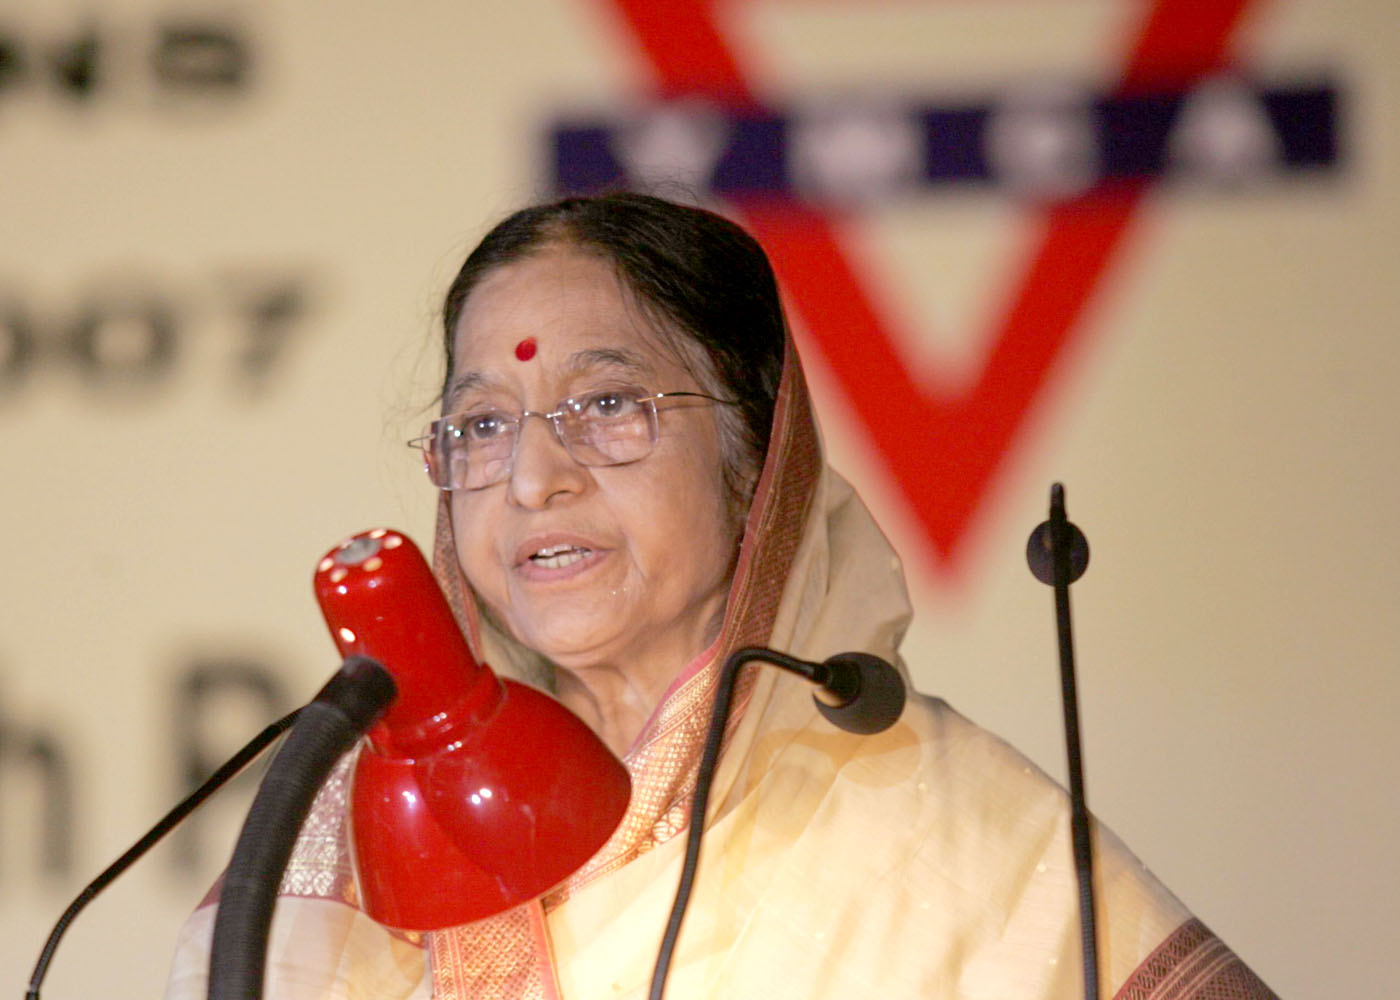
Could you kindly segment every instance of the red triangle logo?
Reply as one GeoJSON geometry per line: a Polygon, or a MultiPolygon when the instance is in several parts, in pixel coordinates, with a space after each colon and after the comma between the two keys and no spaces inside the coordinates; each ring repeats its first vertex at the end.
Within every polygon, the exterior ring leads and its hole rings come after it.
{"type": "MultiPolygon", "coordinates": [[[[739,216],[771,253],[790,302],[809,335],[804,347],[824,361],[923,533],[936,568],[954,573],[966,557],[968,532],[1023,431],[1053,371],[1078,346],[1093,295],[1124,248],[1131,225],[1144,200],[1146,185],[1135,183],[1102,190],[1044,209],[1039,235],[1023,272],[995,325],[984,366],[965,387],[935,390],[916,382],[896,346],[901,342],[887,312],[868,294],[830,216],[796,201],[750,200],[735,203],[739,216]]],[[[756,103],[736,52],[720,30],[715,0],[607,0],[621,14],[653,68],[663,96],[697,95],[726,102],[756,103]]],[[[1154,0],[1128,52],[1118,85],[1119,95],[1185,88],[1228,63],[1230,42],[1252,0],[1154,0]]]]}

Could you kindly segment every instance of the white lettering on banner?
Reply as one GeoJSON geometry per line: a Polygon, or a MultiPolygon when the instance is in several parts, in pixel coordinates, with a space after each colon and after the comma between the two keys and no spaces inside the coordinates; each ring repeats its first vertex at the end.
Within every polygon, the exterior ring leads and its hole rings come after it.
{"type": "Polygon", "coordinates": [[[920,98],[864,94],[820,99],[784,107],[702,105],[694,97],[613,118],[602,115],[558,123],[553,132],[554,186],[559,193],[589,193],[631,183],[682,181],[698,193],[722,197],[798,198],[815,204],[869,203],[881,197],[982,188],[1031,202],[1071,200],[1113,183],[1249,181],[1259,183],[1294,173],[1338,168],[1338,88],[1327,81],[1268,84],[1226,75],[1148,92],[1098,92],[1070,83],[1024,83],[990,99],[935,102],[920,98]]]}
{"type": "Polygon", "coordinates": [[[924,145],[921,123],[900,106],[888,104],[838,104],[805,112],[794,117],[788,151],[790,176],[798,194],[839,203],[866,202],[912,189],[925,170],[924,145]]]}
{"type": "Polygon", "coordinates": [[[1238,81],[1226,78],[1214,78],[1186,95],[1175,125],[1169,137],[1169,158],[1173,170],[1209,181],[1240,183],[1262,175],[1276,168],[1284,160],[1280,139],[1258,94],[1238,81]]]}
{"type": "Polygon", "coordinates": [[[712,108],[700,102],[682,101],[649,109],[639,114],[619,132],[615,145],[616,154],[630,175],[653,187],[677,184],[692,188],[703,188],[709,185],[716,164],[728,145],[728,126],[725,117],[712,108]]]}
{"type": "Polygon", "coordinates": [[[984,142],[987,159],[998,180],[1013,192],[1025,198],[1041,200],[1067,199],[1088,191],[1098,183],[1102,173],[1095,116],[1089,96],[1069,87],[1044,84],[1013,91],[994,106],[984,142]]]}
{"type": "Polygon", "coordinates": [[[167,385],[176,372],[183,349],[204,323],[225,331],[233,347],[225,361],[235,391],[245,395],[266,390],[313,305],[312,281],[298,273],[242,273],[212,282],[211,292],[137,277],[93,282],[71,309],[48,309],[16,290],[24,285],[16,280],[0,281],[0,403],[19,393],[41,368],[58,368],[76,372],[91,391],[151,392],[167,385]]]}

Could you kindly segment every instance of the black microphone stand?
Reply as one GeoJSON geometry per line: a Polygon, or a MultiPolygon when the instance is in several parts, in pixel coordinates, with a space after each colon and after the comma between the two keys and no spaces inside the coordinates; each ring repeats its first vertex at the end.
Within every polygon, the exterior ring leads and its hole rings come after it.
{"type": "Polygon", "coordinates": [[[1055,482],[1051,490],[1050,517],[1032,532],[1027,545],[1027,560],[1035,577],[1054,588],[1071,810],[1072,847],[1078,883],[1085,1000],[1098,1000],[1100,995],[1090,822],[1084,788],[1070,608],[1069,586],[1083,575],[1090,559],[1087,538],[1066,518],[1063,485],[1055,482]]]}
{"type": "Polygon", "coordinates": [[[224,876],[212,938],[207,997],[211,1000],[260,1000],[263,994],[268,935],[280,881],[302,824],[320,786],[339,759],[387,708],[397,694],[393,679],[379,663],[367,657],[351,656],[301,713],[256,794],[224,876]]]}
{"type": "Polygon", "coordinates": [[[708,802],[739,671],[751,661],[765,662],[808,680],[820,689],[813,697],[819,712],[830,722],[849,733],[868,734],[879,732],[896,723],[907,699],[903,680],[891,665],[871,654],[852,652],[839,654],[819,663],[802,660],[765,647],[744,647],[731,654],[721,668],[705,743],[694,786],[686,848],[677,891],[659,950],[648,995],[649,1000],[663,1000],[667,978],[698,870],[708,802]]]}
{"type": "Polygon", "coordinates": [[[56,922],[38,958],[25,994],[26,1000],[39,1000],[41,986],[60,941],[77,915],[117,878],[143,856],[187,816],[251,762],[270,744],[293,725],[299,713],[298,709],[267,726],[197,788],[173,808],[130,848],[105,869],[82,890],[56,922]]]}

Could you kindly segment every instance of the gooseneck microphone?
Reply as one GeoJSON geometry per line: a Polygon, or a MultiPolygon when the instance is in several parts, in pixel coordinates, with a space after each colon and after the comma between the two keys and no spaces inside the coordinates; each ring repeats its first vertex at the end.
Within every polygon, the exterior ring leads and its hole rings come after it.
{"type": "Polygon", "coordinates": [[[157,822],[153,827],[83,889],[59,918],[48,937],[37,961],[25,994],[26,1000],[39,1000],[41,987],[57,948],[68,928],[81,911],[114,881],[144,855],[200,805],[256,758],[278,737],[292,727],[300,712],[299,708],[267,726],[157,822]]]}
{"type": "Polygon", "coordinates": [[[696,877],[710,790],[731,708],[733,689],[740,668],[751,661],[767,662],[802,677],[817,686],[813,696],[818,711],[837,728],[862,735],[880,732],[897,722],[907,698],[903,679],[891,664],[866,652],[839,653],[819,663],[802,660],[767,648],[746,646],[730,655],[721,669],[704,750],[697,774],[691,808],[686,850],[677,892],[659,950],[649,993],[649,1000],[662,1000],[670,965],[696,877]]]}
{"type": "Polygon", "coordinates": [[[830,722],[843,730],[859,734],[873,734],[890,727],[901,714],[906,698],[905,683],[892,665],[880,658],[864,652],[848,652],[837,654],[819,663],[805,661],[765,648],[752,647],[737,651],[732,658],[738,658],[740,666],[753,660],[761,660],[803,677],[816,686],[813,697],[819,712],[830,722]]]}
{"type": "Polygon", "coordinates": [[[1055,483],[1051,487],[1050,518],[1035,528],[1027,543],[1027,558],[1032,573],[1038,580],[1054,588],[1071,810],[1072,845],[1078,885],[1085,1000],[1097,1000],[1100,994],[1093,881],[1092,847],[1089,815],[1084,787],[1069,596],[1069,586],[1083,575],[1088,566],[1089,550],[1086,537],[1066,516],[1063,484],[1055,483]]]}
{"type": "Polygon", "coordinates": [[[280,881],[305,818],[320,787],[337,762],[395,699],[395,683],[383,666],[367,657],[352,656],[302,711],[259,788],[245,821],[223,880],[212,939],[208,987],[208,1000],[257,1000],[263,995],[265,960],[269,930],[280,881]]]}

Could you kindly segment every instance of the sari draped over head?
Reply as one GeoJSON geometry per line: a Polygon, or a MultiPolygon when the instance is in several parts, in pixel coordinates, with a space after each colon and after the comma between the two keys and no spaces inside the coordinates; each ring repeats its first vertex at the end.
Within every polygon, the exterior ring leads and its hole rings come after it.
{"type": "MultiPolygon", "coordinates": [[[[671,967],[668,998],[720,998],[1074,998],[1082,995],[1078,906],[1065,794],[1029,761],[937,700],[913,694],[898,724],[879,735],[861,736],[838,731],[817,713],[807,682],[754,664],[740,676],[707,814],[699,875],[671,967]]],[[[764,644],[810,660],[858,649],[895,661],[910,611],[898,561],[852,488],[825,465],[801,368],[789,341],[769,450],[750,510],[719,636],[679,673],[624,759],[634,784],[630,806],[614,835],[584,867],[541,899],[475,924],[420,934],[382,928],[359,911],[345,828],[350,762],[344,760],[320,791],[284,876],[269,943],[267,993],[270,999],[607,1000],[645,996],[679,876],[694,784],[721,666],[732,650],[764,644]]],[[[1101,979],[1119,1000],[1237,1000],[1272,997],[1263,983],[1151,876],[1110,831],[1095,828],[1101,979]]],[[[434,545],[434,568],[474,650],[500,672],[550,688],[552,668],[489,624],[461,576],[444,495],[434,545]]],[[[204,997],[216,889],[186,923],[176,955],[166,1000],[204,997]]]]}

